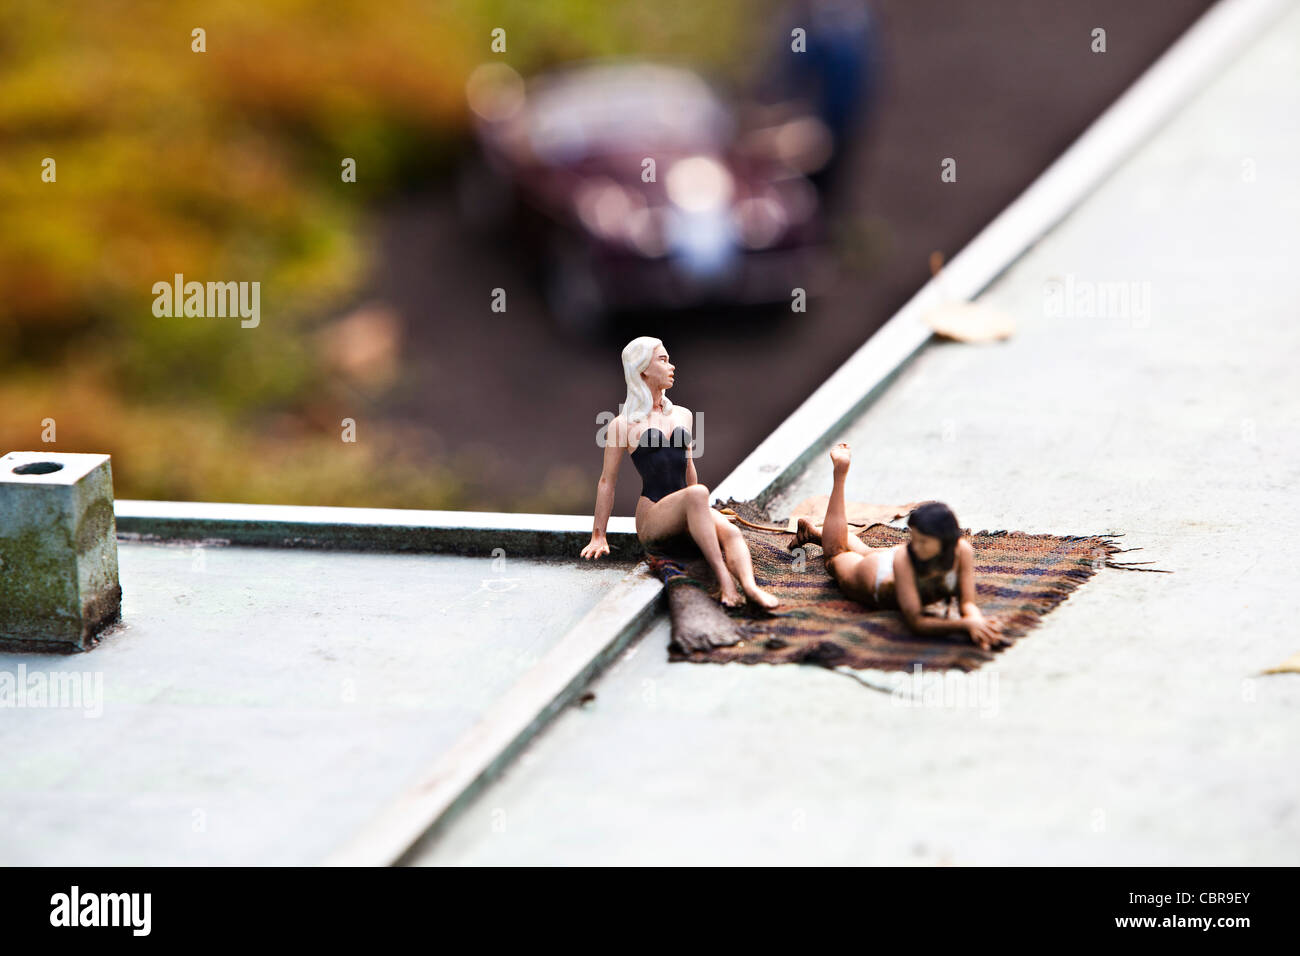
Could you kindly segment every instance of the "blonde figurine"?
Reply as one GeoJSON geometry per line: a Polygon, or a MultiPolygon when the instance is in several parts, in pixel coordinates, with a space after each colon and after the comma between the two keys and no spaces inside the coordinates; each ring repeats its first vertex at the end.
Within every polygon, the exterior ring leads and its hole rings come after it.
{"type": "Polygon", "coordinates": [[[620,414],[607,425],[602,472],[598,483],[592,538],[580,555],[585,559],[596,559],[609,552],[605,529],[612,509],[618,473],[624,457],[629,455],[644,483],[635,514],[636,535],[646,547],[689,533],[721,585],[721,603],[731,608],[744,602],[735,581],[748,599],[768,611],[779,606],[779,600],[756,584],[748,547],[742,535],[723,515],[711,507],[709,489],[698,482],[691,451],[691,410],[671,402],[665,392],[674,385],[675,369],[661,340],[646,335],[630,342],[621,353],[628,393],[620,414]]]}

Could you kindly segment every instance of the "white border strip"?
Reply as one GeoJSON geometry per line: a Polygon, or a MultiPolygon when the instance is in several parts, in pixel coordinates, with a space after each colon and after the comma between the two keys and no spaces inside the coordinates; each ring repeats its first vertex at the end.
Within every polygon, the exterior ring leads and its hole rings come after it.
{"type": "MultiPolygon", "coordinates": [[[[122,500],[115,503],[115,533],[120,540],[170,543],[200,541],[226,545],[304,548],[391,553],[487,554],[500,547],[516,555],[576,558],[590,537],[592,520],[590,516],[359,508],[122,500]]],[[[632,517],[611,518],[607,527],[612,560],[641,560],[643,554],[632,517]]]]}
{"type": "MultiPolygon", "coordinates": [[[[316,526],[325,531],[332,527],[376,527],[478,531],[519,530],[542,532],[580,532],[590,534],[592,523],[591,516],[521,513],[283,505],[119,499],[114,503],[117,521],[151,522],[160,520],[202,523],[255,523],[263,525],[316,526]]],[[[609,531],[635,534],[635,520],[626,516],[610,518],[609,531]]]]}

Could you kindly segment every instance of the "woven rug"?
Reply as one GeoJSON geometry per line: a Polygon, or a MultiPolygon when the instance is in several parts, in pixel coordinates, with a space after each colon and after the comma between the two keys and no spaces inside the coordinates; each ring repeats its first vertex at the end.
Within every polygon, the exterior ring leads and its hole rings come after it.
{"type": "MultiPolygon", "coordinates": [[[[672,625],[669,660],[715,663],[805,663],[862,669],[909,670],[919,663],[924,669],[973,671],[1011,644],[985,651],[963,635],[914,637],[897,611],[873,610],[844,596],[826,571],[820,546],[810,543],[792,553],[787,547],[795,535],[781,530],[759,530],[737,522],[750,550],[758,583],[783,601],[772,615],[750,605],[728,610],[719,603],[717,582],[692,540],[684,536],[646,551],[651,568],[665,582],[672,625]]],[[[1150,562],[1112,562],[1113,554],[1139,549],[1119,547],[1114,535],[1058,535],[964,529],[974,548],[977,602],[986,617],[998,616],[1012,644],[1027,634],[1047,614],[1103,566],[1137,570],[1157,570],[1133,566],[1150,562]]],[[[907,540],[904,530],[877,523],[860,531],[858,536],[871,547],[890,546],[907,540]]],[[[775,522],[752,502],[729,501],[723,507],[748,522],[771,527],[775,522]]],[[[931,605],[925,611],[942,615],[942,605],[931,605]]]]}

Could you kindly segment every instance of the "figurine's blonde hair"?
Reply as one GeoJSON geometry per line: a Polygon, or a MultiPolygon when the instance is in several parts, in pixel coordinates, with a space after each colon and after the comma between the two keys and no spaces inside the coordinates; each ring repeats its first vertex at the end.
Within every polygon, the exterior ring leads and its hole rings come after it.
{"type": "MultiPolygon", "coordinates": [[[[627,423],[644,420],[651,410],[653,398],[649,386],[642,380],[641,375],[649,365],[655,349],[663,344],[660,339],[650,336],[641,336],[629,342],[622,352],[622,361],[627,388],[627,394],[622,410],[627,423]]],[[[673,405],[665,393],[662,399],[664,413],[669,413],[673,405]]]]}

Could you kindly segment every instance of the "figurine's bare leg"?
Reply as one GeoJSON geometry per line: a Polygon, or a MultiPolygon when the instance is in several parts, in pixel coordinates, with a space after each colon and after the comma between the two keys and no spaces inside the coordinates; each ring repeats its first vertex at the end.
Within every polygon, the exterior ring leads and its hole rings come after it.
{"type": "Polygon", "coordinates": [[[648,508],[637,532],[642,543],[651,543],[688,532],[698,547],[720,584],[722,604],[731,607],[738,606],[742,599],[723,557],[718,531],[713,519],[707,487],[697,483],[664,496],[648,508]]]}
{"type": "Polygon", "coordinates": [[[723,515],[715,509],[710,508],[717,528],[717,533],[727,566],[739,581],[746,595],[760,606],[770,610],[780,606],[780,600],[769,592],[759,587],[754,577],[751,556],[746,542],[741,532],[723,515]]]}
{"type": "MultiPolygon", "coordinates": [[[[822,541],[823,527],[812,523],[809,518],[798,518],[795,540],[790,544],[791,548],[811,542],[821,545],[822,541]]],[[[847,537],[848,546],[854,551],[864,555],[876,550],[865,544],[858,535],[850,531],[847,537]]]]}
{"type": "Polygon", "coordinates": [[[833,485],[823,523],[820,543],[824,549],[826,561],[829,561],[840,553],[851,551],[846,513],[845,496],[845,485],[850,462],[850,449],[846,443],[841,442],[834,447],[830,454],[833,465],[833,485]]]}
{"type": "MultiPolygon", "coordinates": [[[[836,581],[843,593],[856,600],[869,604],[874,602],[874,588],[871,581],[875,561],[851,546],[850,539],[857,537],[849,534],[845,502],[845,484],[850,461],[850,449],[846,443],[838,443],[830,453],[833,465],[833,485],[820,537],[827,571],[836,581]]],[[[859,540],[867,552],[871,551],[859,540]]]]}

